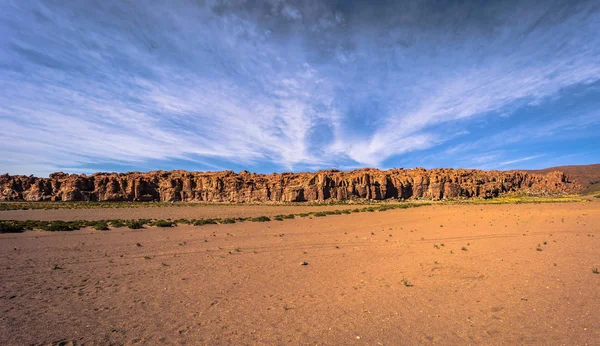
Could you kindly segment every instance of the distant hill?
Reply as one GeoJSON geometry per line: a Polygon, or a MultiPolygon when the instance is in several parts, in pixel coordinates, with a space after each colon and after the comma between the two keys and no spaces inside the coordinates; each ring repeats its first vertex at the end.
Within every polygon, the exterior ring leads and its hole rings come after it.
{"type": "Polygon", "coordinates": [[[600,164],[593,164],[589,165],[558,166],[539,170],[529,170],[526,172],[541,174],[549,173],[556,170],[563,172],[572,181],[579,183],[582,187],[582,193],[589,193],[600,192],[600,164]]]}

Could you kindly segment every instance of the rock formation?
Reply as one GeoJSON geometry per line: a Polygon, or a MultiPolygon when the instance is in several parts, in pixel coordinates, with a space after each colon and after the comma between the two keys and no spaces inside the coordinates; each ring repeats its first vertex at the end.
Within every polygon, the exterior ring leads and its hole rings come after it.
{"type": "Polygon", "coordinates": [[[215,172],[157,171],[145,173],[134,172],[124,173],[96,173],[91,176],[61,173],[52,173],[49,178],[39,178],[31,176],[11,176],[7,174],[0,176],[0,201],[181,201],[226,202],[290,202],[365,199],[379,200],[388,199],[428,199],[437,200],[447,198],[495,197],[502,193],[519,192],[538,194],[556,194],[576,191],[578,184],[571,182],[560,170],[544,174],[534,174],[521,171],[488,171],[461,169],[393,169],[385,171],[374,169],[363,169],[346,172],[335,170],[320,171],[313,173],[256,174],[245,171],[236,174],[232,171],[215,172]]]}

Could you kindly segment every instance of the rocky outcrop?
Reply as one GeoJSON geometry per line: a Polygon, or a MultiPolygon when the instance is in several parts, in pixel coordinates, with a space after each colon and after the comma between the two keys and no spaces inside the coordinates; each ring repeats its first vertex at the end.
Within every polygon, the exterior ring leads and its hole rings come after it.
{"type": "Polygon", "coordinates": [[[528,173],[541,174],[546,174],[555,171],[560,171],[564,173],[568,176],[570,181],[572,181],[581,186],[579,193],[584,194],[600,192],[600,164],[591,164],[589,165],[582,165],[562,166],[549,168],[538,170],[533,170],[527,171],[528,173]]]}
{"type": "Polygon", "coordinates": [[[0,176],[0,200],[5,201],[194,201],[217,202],[290,202],[365,199],[377,200],[390,199],[428,199],[437,200],[447,198],[495,197],[506,192],[522,192],[536,194],[553,194],[573,192],[579,187],[570,181],[562,172],[556,171],[545,174],[534,174],[521,171],[489,171],[458,169],[436,169],[428,170],[417,168],[413,169],[393,169],[385,171],[374,169],[363,169],[346,172],[331,170],[308,173],[256,174],[245,171],[238,173],[231,171],[215,172],[157,171],[145,173],[134,172],[124,173],[96,173],[91,176],[61,173],[52,173],[49,178],[39,178],[31,176],[11,176],[7,174],[0,176]]]}

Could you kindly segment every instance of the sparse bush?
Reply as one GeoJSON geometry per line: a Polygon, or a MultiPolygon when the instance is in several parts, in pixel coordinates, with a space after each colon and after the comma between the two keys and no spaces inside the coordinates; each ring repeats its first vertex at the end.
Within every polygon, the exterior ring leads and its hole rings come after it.
{"type": "Polygon", "coordinates": [[[112,220],[110,221],[110,225],[115,228],[117,228],[125,226],[125,224],[122,220],[116,219],[118,220],[112,220]]]}
{"type": "Polygon", "coordinates": [[[600,269],[597,267],[593,268],[592,267],[592,272],[595,274],[600,274],[600,269]]]}
{"type": "Polygon", "coordinates": [[[255,222],[267,222],[272,220],[269,217],[265,216],[258,216],[260,217],[255,217],[250,219],[250,221],[255,222]]]}
{"type": "Polygon", "coordinates": [[[324,217],[328,215],[326,212],[317,212],[313,214],[314,216],[319,217],[324,217]]]}
{"type": "Polygon", "coordinates": [[[174,223],[172,221],[162,220],[162,219],[154,222],[153,225],[157,227],[173,227],[174,223]]]}
{"type": "Polygon", "coordinates": [[[19,224],[15,223],[11,221],[0,221],[0,233],[19,233],[24,231],[24,228],[19,224]]]}
{"type": "Polygon", "coordinates": [[[200,219],[198,220],[194,220],[193,223],[194,226],[200,226],[210,224],[217,224],[217,220],[215,219],[200,219]]]}
{"type": "Polygon", "coordinates": [[[31,230],[36,228],[40,228],[39,225],[40,223],[44,223],[45,225],[45,222],[44,222],[28,220],[26,221],[10,221],[8,222],[12,222],[17,226],[21,226],[25,229],[27,230],[31,230]]]}
{"type": "Polygon", "coordinates": [[[127,227],[131,229],[142,229],[144,225],[141,221],[137,220],[131,220],[133,221],[128,221],[126,224],[127,227]]]}
{"type": "Polygon", "coordinates": [[[49,223],[40,227],[42,229],[46,231],[71,231],[77,229],[79,229],[76,224],[68,222],[60,221],[53,221],[49,223]]]}
{"type": "Polygon", "coordinates": [[[92,227],[96,230],[102,231],[110,229],[109,228],[108,223],[104,221],[100,221],[93,224],[92,227]]]}
{"type": "Polygon", "coordinates": [[[384,205],[379,207],[379,211],[383,211],[392,210],[397,208],[397,206],[393,205],[384,205]]]}
{"type": "Polygon", "coordinates": [[[236,220],[233,218],[224,218],[226,219],[222,219],[220,223],[225,224],[231,224],[236,223],[236,220]]]}

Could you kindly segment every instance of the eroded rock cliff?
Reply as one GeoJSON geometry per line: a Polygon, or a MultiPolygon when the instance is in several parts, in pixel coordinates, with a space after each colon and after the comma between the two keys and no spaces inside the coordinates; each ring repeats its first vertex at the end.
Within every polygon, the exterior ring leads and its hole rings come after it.
{"type": "Polygon", "coordinates": [[[52,173],[49,178],[39,178],[31,176],[11,176],[7,174],[0,176],[0,200],[5,201],[195,201],[218,202],[289,202],[364,199],[413,199],[420,198],[437,200],[447,198],[495,197],[502,193],[519,191],[538,194],[554,194],[574,191],[579,187],[559,171],[543,174],[534,174],[521,171],[489,171],[458,169],[436,169],[428,170],[418,168],[414,169],[395,169],[384,171],[373,169],[363,169],[346,172],[331,170],[308,173],[256,174],[245,171],[238,173],[232,171],[214,172],[158,171],[143,173],[136,172],[122,173],[96,173],[91,176],[61,173],[52,173]]]}

